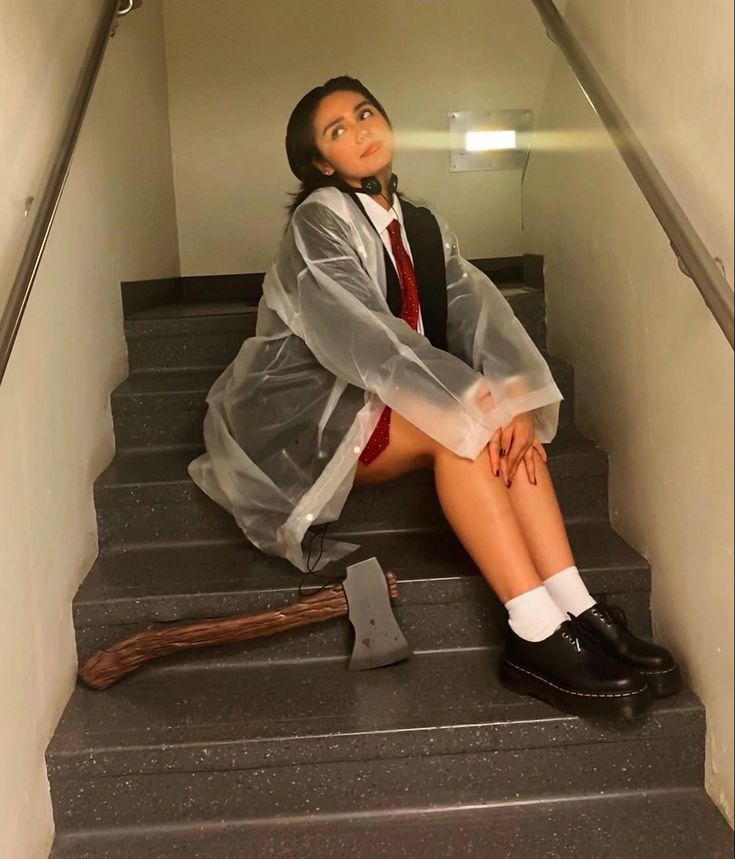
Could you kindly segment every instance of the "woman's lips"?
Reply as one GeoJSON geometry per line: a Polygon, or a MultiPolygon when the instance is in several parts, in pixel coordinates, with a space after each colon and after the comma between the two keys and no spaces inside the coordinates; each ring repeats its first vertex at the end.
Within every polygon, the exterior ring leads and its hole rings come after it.
{"type": "Polygon", "coordinates": [[[362,154],[361,157],[365,157],[372,154],[378,150],[381,146],[381,142],[375,142],[368,147],[362,154]]]}

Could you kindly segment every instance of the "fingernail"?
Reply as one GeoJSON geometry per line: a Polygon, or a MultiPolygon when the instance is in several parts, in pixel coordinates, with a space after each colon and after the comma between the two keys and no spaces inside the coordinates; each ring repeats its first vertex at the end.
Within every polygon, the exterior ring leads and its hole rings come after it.
{"type": "Polygon", "coordinates": [[[510,488],[512,483],[512,481],[510,480],[508,481],[507,482],[507,487],[510,488]]]}
{"type": "Polygon", "coordinates": [[[500,473],[499,469],[495,471],[495,476],[498,477],[500,476],[500,473]]]}
{"type": "Polygon", "coordinates": [[[503,449],[501,448],[500,452],[500,456],[503,457],[505,454],[505,449],[503,449]]]}
{"type": "Polygon", "coordinates": [[[533,479],[535,480],[532,481],[533,485],[537,485],[537,480],[533,479]]]}

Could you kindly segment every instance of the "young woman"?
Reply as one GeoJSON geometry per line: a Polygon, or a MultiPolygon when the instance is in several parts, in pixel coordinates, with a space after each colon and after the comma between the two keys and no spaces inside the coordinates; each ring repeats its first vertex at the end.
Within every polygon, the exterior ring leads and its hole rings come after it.
{"type": "MultiPolygon", "coordinates": [[[[396,192],[393,128],[383,107],[358,80],[340,76],[311,91],[297,104],[288,122],[286,146],[289,165],[301,183],[275,262],[265,279],[255,332],[210,390],[204,428],[207,452],[190,464],[189,474],[209,496],[229,510],[252,543],[307,570],[303,541],[309,528],[336,520],[353,485],[378,483],[417,469],[433,469],[437,494],[446,518],[486,580],[509,612],[509,629],[501,663],[502,683],[576,713],[635,716],[645,711],[654,695],[672,694],[680,685],[678,669],[667,650],[633,636],[619,611],[595,603],[576,569],[542,447],[555,436],[561,396],[545,361],[492,281],[460,256],[456,239],[442,219],[396,192]]],[[[317,568],[348,555],[356,545],[329,540],[317,568]]]]}

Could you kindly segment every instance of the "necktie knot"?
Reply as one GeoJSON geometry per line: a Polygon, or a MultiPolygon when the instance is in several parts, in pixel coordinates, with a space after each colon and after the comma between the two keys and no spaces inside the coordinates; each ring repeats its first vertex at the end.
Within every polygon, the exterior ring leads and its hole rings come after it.
{"type": "Polygon", "coordinates": [[[400,237],[400,224],[398,219],[393,219],[392,223],[389,223],[387,228],[389,233],[390,238],[394,241],[400,237]]]}

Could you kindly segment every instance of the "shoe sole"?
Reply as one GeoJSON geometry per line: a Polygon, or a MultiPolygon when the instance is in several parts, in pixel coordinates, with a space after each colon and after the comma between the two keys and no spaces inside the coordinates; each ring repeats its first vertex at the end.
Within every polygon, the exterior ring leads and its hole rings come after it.
{"type": "Polygon", "coordinates": [[[649,710],[653,697],[652,692],[648,685],[629,693],[586,693],[565,689],[552,683],[544,678],[501,658],[499,677],[501,684],[510,691],[520,694],[530,695],[573,715],[604,717],[627,720],[641,718],[649,710]]]}
{"type": "Polygon", "coordinates": [[[642,671],[638,671],[638,674],[641,678],[649,687],[654,697],[659,698],[667,697],[677,693],[681,690],[682,686],[681,674],[678,666],[674,666],[673,668],[661,671],[654,671],[650,672],[642,671]]]}

